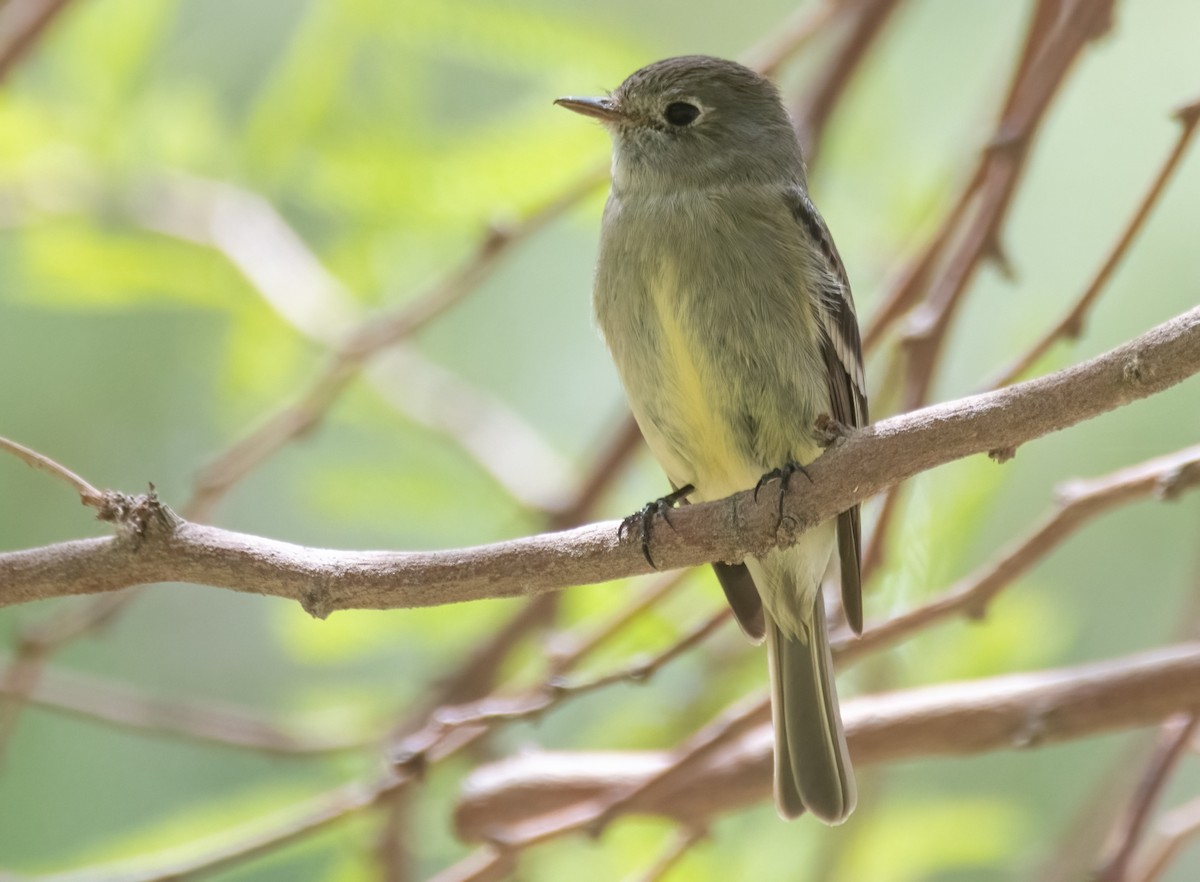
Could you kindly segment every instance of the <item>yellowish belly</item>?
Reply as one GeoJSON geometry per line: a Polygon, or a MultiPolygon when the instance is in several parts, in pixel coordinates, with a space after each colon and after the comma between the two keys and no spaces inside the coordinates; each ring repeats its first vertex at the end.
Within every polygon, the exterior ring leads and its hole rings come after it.
{"type": "Polygon", "coordinates": [[[667,263],[651,291],[658,326],[657,369],[658,390],[654,393],[655,417],[649,420],[646,408],[633,408],[651,449],[674,483],[695,485],[694,500],[718,499],[753,485],[761,476],[762,466],[751,461],[739,445],[728,415],[738,411],[738,402],[723,399],[736,394],[736,386],[720,375],[706,349],[707,341],[697,339],[680,320],[677,271],[667,263]]]}

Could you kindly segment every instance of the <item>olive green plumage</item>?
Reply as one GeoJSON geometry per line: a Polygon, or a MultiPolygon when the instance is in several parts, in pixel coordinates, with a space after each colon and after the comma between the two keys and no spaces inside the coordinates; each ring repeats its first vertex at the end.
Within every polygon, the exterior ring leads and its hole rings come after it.
{"type": "MultiPolygon", "coordinates": [[[[824,223],[809,200],[799,143],[773,84],[734,62],[700,56],[664,60],[635,72],[609,97],[560,99],[559,104],[602,120],[614,139],[612,188],[604,216],[594,294],[596,316],[648,445],[674,486],[693,485],[692,500],[714,500],[754,486],[764,473],[789,464],[807,464],[822,452],[814,425],[822,413],[853,427],[868,421],[858,331],[849,283],[824,223]]],[[[796,544],[734,566],[718,564],[717,573],[746,634],[768,642],[776,739],[776,804],[786,818],[807,810],[827,823],[841,823],[853,810],[857,793],[840,720],[828,646],[820,583],[837,548],[844,608],[852,628],[861,629],[858,509],[806,531],[796,544]]]]}

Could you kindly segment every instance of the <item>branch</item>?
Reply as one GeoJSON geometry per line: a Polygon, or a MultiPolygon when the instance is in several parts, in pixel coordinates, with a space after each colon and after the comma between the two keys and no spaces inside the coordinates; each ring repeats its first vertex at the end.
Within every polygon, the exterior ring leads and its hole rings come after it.
{"type": "Polygon", "coordinates": [[[1186,152],[1200,119],[1200,100],[1196,100],[1178,109],[1174,115],[1180,124],[1181,130],[1172,149],[1118,239],[1084,291],[1063,317],[1025,352],[1000,371],[983,386],[986,390],[1010,384],[1022,376],[1060,339],[1076,339],[1082,334],[1084,322],[1093,305],[1144,225],[1186,152]]]}
{"type": "Polygon", "coordinates": [[[843,2],[839,8],[840,15],[850,19],[842,44],[829,62],[819,70],[801,99],[793,105],[792,114],[796,130],[801,142],[806,161],[810,166],[816,163],[822,133],[841,96],[876,40],[900,5],[900,0],[857,0],[857,2],[843,2]]]}
{"type": "MultiPolygon", "coordinates": [[[[919,757],[975,754],[997,750],[1029,748],[1157,722],[1200,705],[1200,643],[1187,643],[1138,655],[1071,668],[933,686],[848,700],[841,707],[854,764],[862,767],[919,757]]],[[[544,818],[574,813],[580,804],[593,804],[621,793],[670,768],[675,759],[667,752],[577,753],[526,753],[476,770],[468,779],[456,815],[458,835],[471,840],[512,841],[507,832],[544,818]]],[[[759,726],[674,781],[670,789],[654,791],[626,806],[627,812],[661,814],[688,825],[703,827],[713,816],[763,801],[771,789],[773,736],[768,722],[759,726]]]]}
{"type": "MultiPolygon", "coordinates": [[[[530,595],[649,572],[636,537],[618,538],[617,523],[603,523],[480,547],[437,552],[338,552],[301,546],[184,522],[152,498],[145,498],[136,526],[115,537],[74,541],[0,555],[1,606],[53,597],[105,592],[153,582],[188,582],[295,599],[318,618],[338,609],[420,607],[472,600],[530,595]]],[[[712,504],[687,506],[672,515],[672,529],[658,529],[654,538],[654,558],[667,570],[719,560],[735,560],[792,542],[806,529],[912,475],[984,450],[1011,452],[1021,444],[1163,390],[1200,371],[1200,307],[1196,308],[1107,353],[1071,368],[1018,385],[894,417],[850,435],[809,467],[812,483],[795,484],[786,494],[782,520],[775,500],[748,490],[712,504]]]]}
{"type": "Polygon", "coordinates": [[[1158,838],[1148,849],[1149,853],[1129,877],[1132,882],[1157,882],[1185,846],[1200,835],[1200,797],[1164,814],[1158,825],[1158,838]]]}
{"type": "Polygon", "coordinates": [[[1148,825],[1152,811],[1172,773],[1186,751],[1200,719],[1194,714],[1179,715],[1168,720],[1163,724],[1158,744],[1136,789],[1130,802],[1114,826],[1101,867],[1092,877],[1097,882],[1122,882],[1128,878],[1129,867],[1134,853],[1148,825]]]}
{"type": "Polygon", "coordinates": [[[71,0],[11,0],[6,5],[0,6],[0,82],[24,58],[59,14],[70,4],[71,0]]]}
{"type": "Polygon", "coordinates": [[[504,256],[583,199],[606,179],[607,167],[585,175],[571,187],[514,226],[494,226],[459,265],[425,293],[399,308],[371,316],[348,335],[325,367],[293,403],[278,410],[259,427],[223,452],[197,478],[192,504],[197,518],[205,518],[227,491],[290,442],[314,429],[348,386],[377,354],[406,340],[467,297],[495,271],[504,256]]]}
{"type": "Polygon", "coordinates": [[[49,474],[65,483],[78,493],[83,504],[103,511],[108,501],[108,497],[77,474],[48,457],[9,439],[0,436],[0,450],[10,453],[36,470],[49,474]]]}
{"type": "Polygon", "coordinates": [[[869,628],[860,637],[835,640],[834,653],[841,659],[856,658],[892,645],[936,622],[963,612],[979,619],[998,593],[1013,582],[1088,521],[1115,507],[1149,496],[1172,499],[1200,482],[1200,444],[1095,478],[1070,480],[1058,489],[1058,506],[1024,537],[941,595],[923,606],[869,628]]]}

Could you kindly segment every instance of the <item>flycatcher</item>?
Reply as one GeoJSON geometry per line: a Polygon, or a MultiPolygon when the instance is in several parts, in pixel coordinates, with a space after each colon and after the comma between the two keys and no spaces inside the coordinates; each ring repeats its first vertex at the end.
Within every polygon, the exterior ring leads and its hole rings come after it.
{"type": "MultiPolygon", "coordinates": [[[[594,310],[641,431],[674,488],[697,501],[715,500],[756,485],[767,473],[785,479],[823,452],[815,421],[823,413],[850,427],[868,423],[859,330],[847,275],[827,228],[809,199],[800,145],[778,93],[769,81],[739,64],[710,57],[690,56],[662,60],[636,72],[606,98],[559,98],[558,105],[602,121],[613,139],[612,185],[603,220],[594,291],[594,310]]],[[[861,631],[860,522],[857,507],[802,534],[796,544],[735,565],[714,565],[742,629],[756,642],[766,637],[769,651],[775,743],[775,799],[780,814],[790,819],[805,809],[828,824],[844,822],[856,804],[856,789],[843,732],[832,670],[821,585],[836,545],[839,553],[843,608],[851,628],[861,631]]]]}

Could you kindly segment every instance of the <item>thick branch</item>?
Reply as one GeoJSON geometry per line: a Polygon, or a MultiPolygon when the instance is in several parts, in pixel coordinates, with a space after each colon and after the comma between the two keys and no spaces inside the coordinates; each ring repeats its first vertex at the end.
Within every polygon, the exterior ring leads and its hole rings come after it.
{"type": "MultiPolygon", "coordinates": [[[[159,581],[189,582],[296,599],[317,617],[343,608],[390,608],[428,606],[479,599],[523,596],[647,572],[637,538],[618,539],[617,524],[603,523],[475,548],[436,552],[341,552],[309,548],[189,523],[163,509],[117,537],[76,541],[0,555],[1,606],[51,597],[97,593],[159,581]]],[[[795,539],[803,530],[912,475],[981,451],[1010,451],[1025,442],[1163,390],[1200,371],[1200,311],[1200,306],[1103,355],[1047,377],[891,418],[848,436],[809,468],[813,482],[795,482],[786,496],[782,523],[773,495],[747,491],[714,503],[686,507],[672,516],[671,528],[655,530],[653,552],[659,565],[670,569],[717,560],[734,560],[795,539]]]]}
{"type": "MultiPolygon", "coordinates": [[[[1021,749],[1085,737],[1111,730],[1155,724],[1170,715],[1200,706],[1200,644],[1190,643],[1116,660],[1065,669],[940,685],[854,699],[842,704],[844,724],[856,767],[924,756],[967,755],[1003,749],[1021,749]]],[[[467,781],[466,794],[456,813],[457,830],[465,839],[506,838],[506,831],[553,813],[574,813],[581,803],[595,804],[610,800],[670,767],[676,758],[669,752],[528,753],[478,769],[467,781]]],[[[629,803],[627,811],[663,814],[690,825],[702,825],[713,816],[765,800],[771,790],[773,734],[766,723],[717,753],[665,790],[646,791],[648,799],[629,803]]]]}

